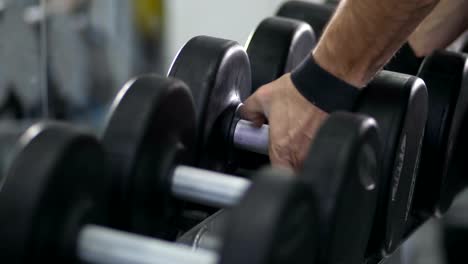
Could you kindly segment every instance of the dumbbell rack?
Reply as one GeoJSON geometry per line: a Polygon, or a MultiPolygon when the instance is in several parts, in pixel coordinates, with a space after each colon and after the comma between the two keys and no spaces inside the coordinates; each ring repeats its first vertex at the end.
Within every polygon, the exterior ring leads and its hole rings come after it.
{"type": "MultiPolygon", "coordinates": [[[[252,261],[252,263],[269,263],[264,259],[274,255],[279,248],[272,244],[265,237],[276,243],[284,242],[283,239],[294,246],[295,239],[286,236],[279,222],[269,223],[280,218],[280,210],[284,215],[288,208],[282,203],[286,198],[281,195],[281,187],[278,192],[258,191],[265,200],[260,202],[257,194],[252,194],[251,189],[266,188],[267,183],[259,187],[250,180],[228,174],[225,170],[231,171],[234,166],[242,167],[242,162],[231,163],[242,159],[242,154],[249,158],[251,154],[268,155],[268,124],[258,128],[248,121],[240,119],[237,106],[257,87],[275,79],[284,73],[290,71],[300,60],[295,61],[292,54],[287,54],[287,63],[278,60],[270,65],[280,65],[287,64],[287,66],[275,72],[250,73],[247,64],[265,66],[257,61],[263,59],[262,56],[256,57],[258,50],[265,51],[267,46],[258,45],[257,38],[270,43],[276,29],[282,25],[290,32],[301,32],[295,40],[302,39],[301,44],[290,42],[286,45],[298,54],[302,54],[310,49],[309,45],[314,45],[316,39],[310,26],[298,20],[274,17],[263,21],[247,45],[248,57],[236,42],[219,39],[199,37],[191,40],[178,55],[169,72],[171,79],[160,76],[138,76],[127,83],[116,98],[109,114],[108,126],[114,121],[120,124],[116,127],[112,127],[112,132],[108,135],[90,135],[77,127],[70,124],[56,122],[36,124],[26,129],[21,125],[23,133],[18,134],[7,129],[0,147],[5,155],[1,165],[5,168],[3,177],[0,177],[0,186],[4,189],[0,196],[6,198],[0,202],[0,208],[4,207],[5,228],[0,230],[0,237],[7,238],[4,246],[0,248],[0,255],[16,263],[28,262],[32,256],[42,260],[41,250],[47,251],[49,245],[58,246],[48,238],[44,240],[45,249],[36,245],[36,237],[30,241],[25,242],[27,235],[44,235],[41,226],[51,233],[53,221],[62,217],[68,221],[70,215],[56,215],[50,212],[52,206],[57,206],[59,214],[68,210],[63,204],[51,202],[50,197],[54,197],[58,201],[67,197],[49,183],[59,179],[66,187],[64,175],[71,173],[70,177],[81,188],[79,181],[71,170],[52,166],[51,164],[60,164],[60,156],[54,156],[55,152],[63,154],[66,159],[83,175],[99,177],[107,173],[105,166],[110,166],[110,177],[118,175],[120,182],[111,184],[115,192],[108,196],[118,196],[119,203],[115,207],[115,200],[112,209],[106,208],[102,212],[110,210],[109,215],[122,221],[108,221],[109,227],[99,226],[99,221],[81,225],[79,230],[61,229],[59,221],[55,223],[61,231],[65,232],[64,236],[71,236],[77,239],[70,242],[77,248],[76,252],[72,253],[67,245],[54,248],[54,257],[61,260],[78,259],[94,263],[113,263],[126,260],[131,263],[145,263],[149,260],[159,263],[240,263],[252,261]],[[262,211],[268,209],[267,201],[278,201],[278,208],[273,206],[278,212],[260,222],[258,218],[245,219],[245,215],[238,213],[229,219],[230,227],[223,229],[225,233],[219,234],[210,230],[199,236],[216,237],[218,243],[214,249],[199,248],[195,251],[174,241],[185,234],[176,234],[176,223],[171,223],[176,215],[179,221],[185,206],[183,200],[207,206],[211,209],[236,210],[262,216],[262,211]],[[206,44],[223,43],[230,50],[223,56],[225,65],[217,66],[208,63],[216,73],[223,72],[223,76],[197,74],[192,80],[190,74],[205,67],[190,67],[181,59],[188,48],[198,41],[206,44]],[[207,100],[208,110],[200,106],[199,99],[203,89],[198,90],[202,85],[197,82],[206,77],[219,86],[207,88],[220,92],[217,96],[207,100]],[[14,190],[21,190],[20,195],[26,193],[25,188],[14,179],[24,177],[24,182],[45,180],[43,184],[30,189],[32,197],[36,197],[38,201],[26,200],[23,204],[14,190]],[[93,147],[96,152],[90,152],[103,166],[76,157],[77,153],[68,152],[65,146],[71,149],[78,149],[74,144],[80,144],[93,147]],[[27,219],[28,211],[20,207],[29,203],[31,208],[45,214],[36,220],[39,224],[34,223],[33,216],[27,219]],[[169,84],[167,95],[178,89],[179,94],[175,93],[174,98],[163,95],[156,95],[150,91],[169,84]],[[123,114],[117,110],[130,96],[135,96],[130,103],[134,111],[124,109],[123,114]],[[17,221],[19,226],[27,224],[28,233],[22,233],[16,228],[9,229],[17,221]],[[233,100],[220,107],[217,103],[223,101],[228,93],[233,100]],[[237,75],[221,71],[237,65],[237,75]],[[162,201],[157,202],[153,212],[147,205],[161,197],[162,201]],[[162,186],[167,187],[163,195],[152,196],[151,192],[161,191],[162,186]],[[256,254],[238,254],[244,250],[250,253],[249,247],[257,249],[256,254]],[[38,147],[33,144],[44,144],[42,148],[29,153],[29,148],[38,147]],[[218,149],[224,149],[228,155],[227,161],[218,162],[218,157],[221,161],[226,155],[218,149]],[[253,88],[251,82],[251,74],[268,78],[255,78],[253,88]],[[201,134],[220,128],[215,137],[211,133],[201,134]],[[157,140],[148,139],[148,135],[162,136],[157,140]],[[43,156],[36,154],[46,149],[50,149],[51,153],[44,153],[43,156]],[[219,79],[235,85],[219,85],[219,79]],[[41,194],[41,187],[54,194],[41,194]],[[268,34],[261,35],[257,32],[266,28],[268,34]],[[27,243],[35,250],[28,251],[24,249],[27,243]],[[255,230],[255,226],[266,225],[265,229],[255,230]],[[65,144],[60,149],[54,139],[65,144]],[[213,142],[220,145],[212,153],[213,142]],[[144,144],[150,144],[155,150],[147,149],[144,144]],[[303,50],[296,50],[303,44],[308,47],[303,50]],[[26,170],[29,164],[38,170],[26,170]],[[170,108],[161,101],[173,103],[170,108]],[[48,136],[46,141],[41,141],[44,133],[48,136]],[[267,235],[278,233],[280,237],[271,237],[267,235]],[[190,89],[190,96],[181,95],[190,89]],[[95,173],[90,173],[92,166],[96,166],[95,173]],[[217,111],[211,118],[210,114],[212,109],[217,111]],[[112,119],[121,115],[127,119],[112,119]],[[37,201],[45,202],[49,207],[44,206],[37,201]],[[140,155],[141,150],[148,151],[144,155],[140,155]],[[41,175],[38,179],[34,179],[35,174],[41,175]],[[160,101],[158,96],[168,99],[160,101]],[[162,162],[156,159],[151,159],[151,156],[159,158],[162,162]],[[29,229],[36,226],[38,231],[29,229]],[[53,220],[49,223],[45,223],[49,218],[53,220]],[[260,250],[263,246],[270,250],[260,250]],[[196,140],[187,134],[198,137],[196,140]],[[173,116],[171,110],[176,107],[173,116]],[[55,174],[51,172],[60,171],[61,173],[55,174]],[[219,153],[219,157],[211,155],[219,153]],[[154,166],[151,162],[162,166],[154,166]],[[184,81],[190,86],[185,87],[184,81]],[[168,133],[160,132],[167,129],[168,133]],[[235,94],[231,89],[237,89],[235,94]],[[155,228],[150,225],[160,225],[155,228]],[[98,155],[101,151],[106,154],[98,155]],[[196,116],[192,116],[192,109],[196,116]],[[40,166],[35,163],[46,164],[40,166]],[[156,215],[154,211],[161,211],[156,215]],[[127,126],[134,128],[128,130],[127,126]],[[149,100],[154,95],[153,101],[149,100]],[[202,125],[204,130],[199,130],[202,125]],[[217,138],[222,134],[222,139],[217,138]],[[38,138],[40,143],[35,143],[38,138]],[[138,194],[141,189],[143,194],[138,194]],[[245,231],[251,231],[250,235],[245,231]],[[180,72],[186,71],[185,75],[180,72]]],[[[295,259],[317,259],[317,262],[338,263],[340,257],[337,253],[340,249],[351,263],[378,263],[390,255],[422,225],[435,215],[443,215],[449,208],[453,199],[468,184],[460,178],[460,170],[464,169],[463,162],[459,159],[463,152],[458,145],[464,146],[466,142],[462,137],[467,129],[464,118],[467,112],[468,96],[465,80],[464,68],[467,63],[466,55],[441,51],[425,59],[420,66],[417,76],[407,77],[413,81],[414,92],[424,90],[418,81],[423,79],[429,90],[429,118],[425,129],[424,142],[418,142],[418,150],[423,154],[419,165],[419,153],[411,166],[414,170],[410,191],[405,207],[395,209],[406,213],[404,224],[399,227],[403,233],[400,237],[396,235],[397,240],[390,245],[380,241],[384,231],[361,227],[365,222],[371,227],[375,204],[373,203],[378,181],[374,182],[373,177],[379,177],[375,167],[379,166],[376,135],[377,127],[382,123],[380,119],[372,115],[334,116],[327,127],[328,137],[341,129],[353,134],[348,139],[341,135],[341,143],[359,148],[353,152],[356,156],[348,155],[346,161],[340,160],[337,154],[327,159],[321,156],[328,156],[333,148],[337,152],[337,138],[321,140],[315,143],[316,155],[310,158],[304,169],[299,175],[307,180],[293,180],[282,174],[277,179],[307,197],[302,199],[295,197],[295,202],[300,205],[304,201],[317,201],[318,205],[312,202],[305,207],[305,212],[301,216],[300,206],[290,203],[295,212],[302,217],[299,222],[307,222],[321,230],[303,227],[304,233],[309,234],[304,238],[297,235],[301,232],[286,224],[286,230],[297,236],[299,241],[304,242],[294,251],[303,253],[295,259]],[[331,234],[333,229],[349,232],[357,235],[342,238],[342,243],[338,245],[340,234],[331,234]],[[356,160],[354,167],[348,168],[349,176],[341,171],[340,179],[334,169],[348,166],[356,160]],[[448,119],[434,119],[440,112],[439,106],[448,112],[448,119]],[[371,241],[364,256],[358,256],[367,242],[360,239],[366,239],[370,236],[371,241]],[[421,174],[416,178],[418,165],[429,180],[420,180],[421,174]],[[439,131],[449,131],[444,134],[433,134],[434,128],[444,127],[439,131]],[[303,189],[313,189],[314,198],[309,197],[303,189]],[[365,129],[366,133],[362,134],[351,132],[357,128],[365,129]],[[338,119],[340,123],[333,130],[329,129],[338,119]],[[441,82],[445,84],[444,89],[436,90],[441,82]],[[433,95],[439,92],[443,95],[434,99],[433,95]],[[346,182],[359,177],[360,182],[346,182]],[[354,186],[343,190],[345,183],[354,186]],[[435,142],[438,136],[442,138],[442,143],[435,142]],[[343,250],[342,245],[349,244],[349,248],[343,250]],[[320,179],[317,175],[328,171],[320,179]],[[334,213],[325,213],[324,207],[334,213]],[[443,94],[446,90],[450,90],[450,95],[443,94]],[[322,244],[317,243],[316,239],[322,239],[322,244]],[[358,137],[364,144],[358,145],[358,137]],[[333,178],[335,186],[329,186],[333,178]],[[304,254],[306,246],[310,254],[304,254]],[[439,149],[429,148],[441,145],[439,149]],[[303,187],[305,181],[310,187],[303,187]],[[437,173],[430,170],[434,166],[437,173]],[[379,236],[369,235],[378,232],[379,236]],[[350,208],[343,209],[344,204],[350,208]],[[351,227],[343,227],[349,223],[351,227]],[[314,175],[309,179],[309,174],[314,175]],[[353,256],[351,252],[357,252],[353,256]]],[[[188,56],[190,64],[200,61],[196,55],[208,58],[213,57],[212,51],[219,46],[213,44],[211,51],[188,56]]],[[[7,100],[7,106],[18,107],[14,95],[12,100],[7,100]]],[[[418,107],[416,112],[423,116],[425,112],[424,107],[418,107]]],[[[385,73],[387,77],[404,76],[394,73],[385,73]]],[[[261,175],[268,174],[274,179],[277,172],[261,173],[261,175]]],[[[210,222],[203,222],[195,228],[207,226],[210,222]]],[[[267,67],[258,67],[253,72],[260,72],[267,67]]],[[[89,216],[82,216],[80,212],[74,212],[85,220],[89,216]]],[[[277,46],[276,49],[284,51],[285,47],[277,46]]],[[[212,95],[203,91],[208,99],[212,95]]],[[[63,238],[55,238],[58,235],[50,235],[59,241],[63,238]]],[[[255,165],[265,165],[264,160],[255,165]]],[[[0,3],[0,17],[2,14],[2,7],[0,3]]],[[[386,78],[378,77],[376,82],[386,78]]],[[[82,148],[84,153],[90,149],[82,148]]],[[[89,192],[84,195],[95,196],[89,192]]],[[[89,209],[78,208],[84,212],[89,209]]],[[[416,105],[421,106],[423,99],[416,105]]],[[[104,188],[105,184],[96,185],[104,188]]],[[[423,133],[422,129],[414,130],[423,133]]],[[[76,204],[69,204],[70,208],[76,204]]]]}

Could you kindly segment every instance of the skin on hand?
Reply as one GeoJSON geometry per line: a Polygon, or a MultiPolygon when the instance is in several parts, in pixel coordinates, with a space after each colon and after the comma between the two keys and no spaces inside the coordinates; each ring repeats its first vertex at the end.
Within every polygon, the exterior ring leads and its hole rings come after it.
{"type": "Polygon", "coordinates": [[[308,153],[310,145],[319,127],[328,116],[328,114],[312,104],[298,92],[291,80],[290,74],[286,74],[277,80],[261,87],[251,96],[247,99],[241,107],[240,112],[242,117],[251,121],[260,126],[268,119],[270,128],[269,153],[270,159],[273,166],[278,167],[296,170],[302,168],[303,163],[308,153]]]}
{"type": "Polygon", "coordinates": [[[464,31],[468,29],[468,1],[464,0],[441,0],[435,8],[423,21],[409,37],[409,43],[418,57],[423,57],[429,55],[436,50],[445,48],[459,37],[464,31]]]}
{"type": "Polygon", "coordinates": [[[316,62],[323,68],[337,77],[355,86],[361,88],[368,84],[378,71],[380,71],[396,52],[405,42],[409,36],[424,18],[430,13],[440,0],[345,0],[340,3],[329,24],[325,29],[319,42],[313,52],[316,62]]]}

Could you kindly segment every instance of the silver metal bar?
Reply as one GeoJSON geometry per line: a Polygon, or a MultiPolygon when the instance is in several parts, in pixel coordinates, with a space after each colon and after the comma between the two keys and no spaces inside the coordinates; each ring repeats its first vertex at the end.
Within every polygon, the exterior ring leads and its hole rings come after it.
{"type": "Polygon", "coordinates": [[[210,206],[223,208],[224,207],[230,207],[236,204],[250,185],[250,181],[242,178],[216,172],[181,165],[176,167],[172,179],[172,192],[176,197],[210,206]]]}
{"type": "Polygon", "coordinates": [[[261,154],[268,155],[269,135],[269,125],[263,125],[260,127],[256,127],[252,122],[244,120],[239,120],[235,128],[233,142],[235,147],[241,149],[261,154]]]}
{"type": "Polygon", "coordinates": [[[193,251],[189,247],[182,245],[145,237],[120,231],[92,225],[84,226],[79,235],[78,248],[78,256],[83,262],[98,264],[190,264],[214,264],[218,262],[218,255],[212,252],[200,249],[193,251]]]}

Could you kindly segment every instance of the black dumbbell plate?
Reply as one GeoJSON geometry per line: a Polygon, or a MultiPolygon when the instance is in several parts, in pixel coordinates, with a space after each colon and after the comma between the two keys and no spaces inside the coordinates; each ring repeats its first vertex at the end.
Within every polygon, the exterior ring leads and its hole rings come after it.
{"type": "Polygon", "coordinates": [[[220,263],[227,264],[248,263],[263,264],[298,263],[313,262],[317,253],[318,221],[318,214],[314,193],[304,182],[298,181],[296,177],[287,173],[270,169],[264,169],[253,176],[254,182],[240,202],[233,210],[226,225],[226,231],[223,237],[223,244],[220,263]]]}
{"type": "Polygon", "coordinates": [[[169,72],[169,76],[184,81],[192,91],[195,105],[198,126],[197,149],[198,162],[203,168],[225,171],[230,167],[230,153],[226,143],[230,141],[231,125],[237,108],[241,102],[245,100],[250,93],[251,77],[249,61],[244,50],[240,45],[233,41],[204,36],[199,36],[190,40],[181,50],[175,59],[169,72]]]}
{"type": "Polygon", "coordinates": [[[425,135],[420,172],[416,187],[415,213],[424,219],[433,215],[441,215],[447,211],[458,193],[468,184],[466,177],[466,143],[468,100],[468,65],[466,55],[458,53],[443,51],[438,51],[425,59],[418,74],[427,84],[429,97],[429,117],[425,135]]]}
{"type": "Polygon", "coordinates": [[[193,158],[192,153],[195,133],[196,133],[193,103],[188,89],[182,82],[153,75],[138,76],[127,83],[114,100],[102,138],[105,149],[110,157],[112,168],[112,217],[115,227],[131,232],[168,239],[174,239],[177,231],[175,226],[181,205],[171,197],[170,184],[172,171],[178,163],[191,164],[193,158]]]}
{"type": "Polygon", "coordinates": [[[75,243],[79,230],[85,223],[107,224],[107,178],[106,162],[103,151],[95,138],[64,125],[42,123],[34,125],[21,134],[15,148],[10,149],[11,155],[8,164],[4,164],[2,174],[4,181],[0,194],[0,237],[2,241],[0,245],[0,256],[5,263],[23,263],[42,262],[46,260],[64,263],[75,263],[75,243]]]}
{"type": "Polygon", "coordinates": [[[307,23],[292,19],[277,17],[270,17],[263,20],[255,30],[251,36],[247,44],[247,51],[251,65],[252,75],[252,93],[261,86],[273,81],[292,70],[297,66],[310,54],[316,43],[316,38],[312,28],[307,23]]]}

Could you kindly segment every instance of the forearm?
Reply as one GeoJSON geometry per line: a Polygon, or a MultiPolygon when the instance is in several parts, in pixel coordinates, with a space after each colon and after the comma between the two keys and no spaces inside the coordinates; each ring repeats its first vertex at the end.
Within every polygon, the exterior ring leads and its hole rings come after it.
{"type": "Polygon", "coordinates": [[[417,26],[433,9],[439,0],[346,0],[341,2],[334,15],[313,52],[315,60],[326,70],[345,81],[358,87],[364,87],[402,45],[417,26]]]}
{"type": "Polygon", "coordinates": [[[445,48],[450,44],[467,29],[468,21],[468,1],[464,0],[441,0],[429,16],[427,16],[411,35],[408,42],[418,56],[427,56],[435,50],[445,48]]]}

